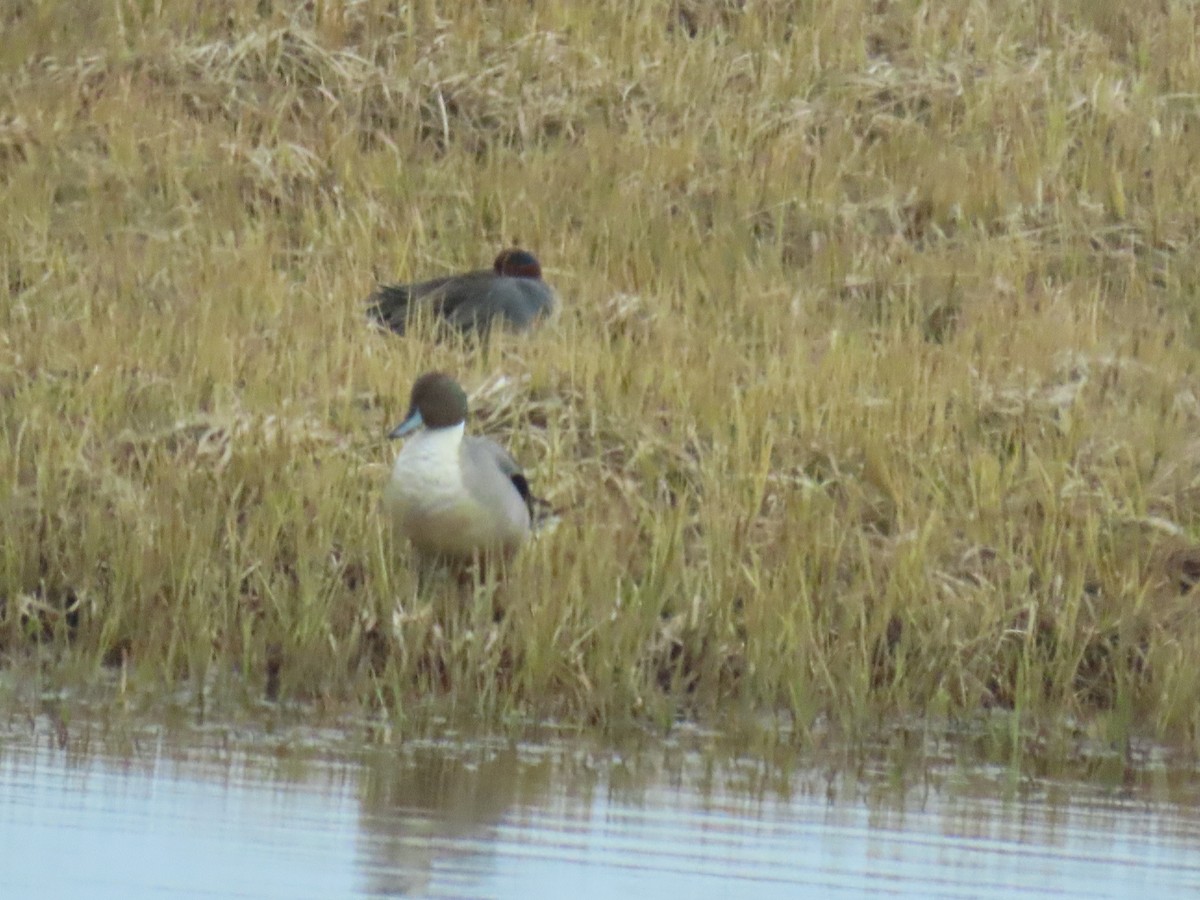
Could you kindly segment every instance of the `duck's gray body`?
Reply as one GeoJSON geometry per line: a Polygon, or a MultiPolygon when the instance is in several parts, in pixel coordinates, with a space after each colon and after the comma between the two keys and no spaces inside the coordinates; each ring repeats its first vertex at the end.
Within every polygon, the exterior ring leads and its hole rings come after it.
{"type": "Polygon", "coordinates": [[[503,251],[497,258],[491,270],[481,270],[414,283],[381,286],[371,298],[369,312],[374,321],[403,335],[415,319],[426,316],[461,333],[485,334],[498,325],[513,331],[524,331],[553,310],[555,303],[554,293],[542,279],[540,265],[531,253],[516,249],[503,251]]]}

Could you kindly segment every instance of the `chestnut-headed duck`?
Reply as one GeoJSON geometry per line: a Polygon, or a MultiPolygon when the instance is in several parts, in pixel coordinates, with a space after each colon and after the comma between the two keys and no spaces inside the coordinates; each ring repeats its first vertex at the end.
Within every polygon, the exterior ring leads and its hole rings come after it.
{"type": "Polygon", "coordinates": [[[417,319],[426,316],[463,334],[487,334],[495,324],[514,331],[524,331],[554,309],[555,294],[542,279],[540,263],[532,253],[519,248],[503,250],[496,258],[491,269],[447,276],[410,284],[381,285],[370,299],[368,314],[379,324],[401,334],[417,319]]]}

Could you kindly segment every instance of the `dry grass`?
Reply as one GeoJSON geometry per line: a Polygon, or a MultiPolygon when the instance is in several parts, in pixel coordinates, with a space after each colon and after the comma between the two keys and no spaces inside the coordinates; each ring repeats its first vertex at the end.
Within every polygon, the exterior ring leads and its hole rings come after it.
{"type": "Polygon", "coordinates": [[[30,656],[83,679],[110,665],[148,683],[245,689],[339,704],[379,700],[405,716],[428,710],[610,722],[775,711],[852,726],[896,715],[966,715],[985,707],[1015,708],[1030,720],[1200,741],[1200,617],[1200,380],[1196,375],[1200,186],[1200,34],[1193,4],[1096,2],[704,2],[459,4],[450,19],[424,3],[17,2],[0,12],[0,263],[6,299],[0,306],[0,644],[12,664],[30,656]],[[416,374],[436,366],[452,371],[475,393],[474,427],[506,440],[565,518],[526,551],[500,596],[508,614],[496,624],[488,591],[462,604],[418,585],[376,511],[392,448],[384,439],[416,374]],[[557,320],[529,340],[503,339],[484,351],[399,338],[368,329],[361,304],[377,278],[415,278],[483,264],[514,239],[536,250],[565,303],[557,320]]]}

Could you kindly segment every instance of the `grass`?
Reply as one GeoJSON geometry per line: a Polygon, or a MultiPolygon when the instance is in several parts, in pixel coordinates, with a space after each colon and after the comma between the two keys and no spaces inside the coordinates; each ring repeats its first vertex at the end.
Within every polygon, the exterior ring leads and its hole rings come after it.
{"type": "Polygon", "coordinates": [[[425,711],[615,723],[782,713],[802,726],[1015,709],[1023,722],[1200,744],[1200,617],[1200,380],[1197,376],[1200,188],[1200,13],[1174,0],[1137,9],[1104,0],[823,4],[703,2],[459,4],[450,18],[425,3],[104,2],[11,2],[0,16],[0,267],[8,297],[0,306],[0,650],[52,680],[93,681],[109,668],[147,685],[250,692],[343,706],[381,702],[401,718],[425,711]],[[394,448],[385,441],[417,373],[450,370],[472,391],[472,428],[505,440],[564,519],[528,547],[499,591],[508,614],[493,622],[488,585],[463,602],[417,581],[377,507],[394,448]],[[365,325],[363,300],[379,279],[414,279],[484,264],[514,240],[535,250],[563,302],[559,318],[534,336],[475,349],[377,333],[365,325]]]}

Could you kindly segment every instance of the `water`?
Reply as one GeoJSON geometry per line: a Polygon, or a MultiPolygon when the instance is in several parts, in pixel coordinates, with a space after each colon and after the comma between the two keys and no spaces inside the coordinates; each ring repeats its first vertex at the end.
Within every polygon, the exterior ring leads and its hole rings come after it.
{"type": "Polygon", "coordinates": [[[1200,778],[1195,770],[1168,763],[1151,748],[1132,769],[1128,760],[1086,762],[1088,778],[1028,776],[1003,767],[967,762],[951,744],[920,747],[920,766],[885,753],[838,760],[775,750],[757,756],[726,751],[716,736],[691,733],[665,741],[645,739],[614,748],[578,737],[525,742],[451,739],[371,743],[359,732],[238,726],[126,730],[77,725],[65,730],[43,717],[10,723],[0,741],[0,897],[188,897],[317,898],[364,897],[773,898],[898,895],[921,897],[1011,896],[1144,897],[1200,896],[1200,778]]]}

